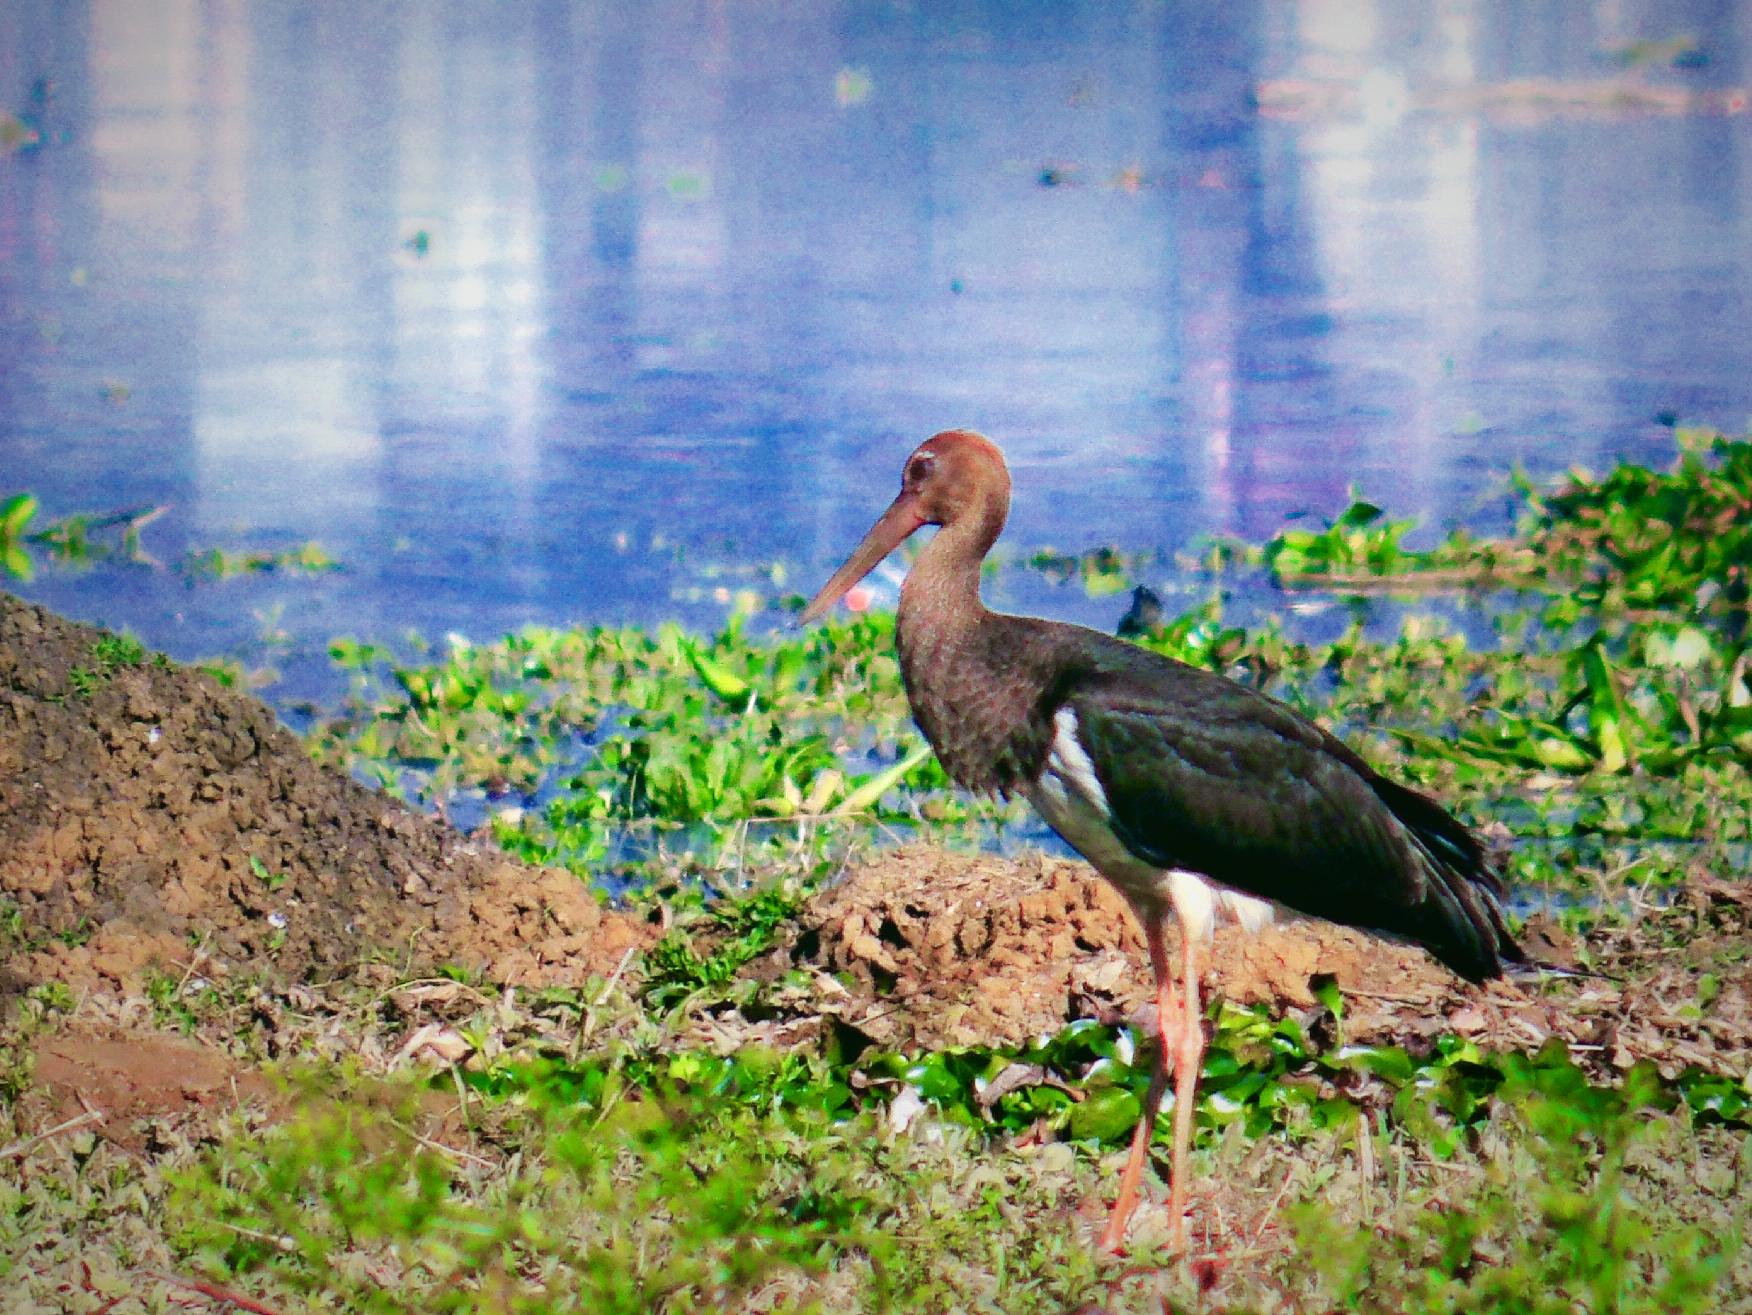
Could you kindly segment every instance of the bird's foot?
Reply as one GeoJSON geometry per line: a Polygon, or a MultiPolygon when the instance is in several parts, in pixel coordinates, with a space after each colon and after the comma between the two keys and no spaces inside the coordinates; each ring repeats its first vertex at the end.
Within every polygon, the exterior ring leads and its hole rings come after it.
{"type": "Polygon", "coordinates": [[[1188,1254],[1186,1216],[1184,1206],[1177,1212],[1169,1203],[1140,1196],[1126,1204],[1122,1214],[1121,1203],[1116,1203],[1095,1245],[1096,1252],[1117,1258],[1125,1258],[1131,1253],[1126,1240],[1135,1231],[1141,1214],[1143,1218],[1142,1229],[1146,1251],[1154,1251],[1159,1245],[1171,1258],[1188,1254]]]}

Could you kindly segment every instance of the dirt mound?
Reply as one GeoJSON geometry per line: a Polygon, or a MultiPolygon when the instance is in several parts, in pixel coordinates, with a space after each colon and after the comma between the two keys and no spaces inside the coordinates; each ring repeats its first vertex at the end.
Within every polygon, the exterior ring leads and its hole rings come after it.
{"type": "MultiPolygon", "coordinates": [[[[1154,1009],[1144,941],[1122,898],[1084,864],[1047,857],[1017,861],[916,847],[888,853],[855,868],[803,914],[803,931],[789,951],[792,965],[811,964],[857,985],[869,1011],[856,1025],[883,1044],[962,1045],[994,1041],[1015,1042],[1052,1032],[1081,1016],[1119,1022],[1154,1009]]],[[[1298,922],[1251,937],[1234,928],[1218,929],[1206,985],[1238,1003],[1314,1004],[1312,981],[1318,974],[1332,974],[1343,990],[1458,997],[1466,987],[1420,951],[1330,924],[1298,922]]]]}
{"type": "Polygon", "coordinates": [[[24,948],[0,968],[0,989],[54,979],[74,989],[138,989],[152,969],[214,976],[240,965],[266,965],[295,980],[333,976],[371,954],[390,954],[398,965],[461,964],[501,982],[538,985],[608,974],[647,935],[644,926],[603,908],[576,878],[562,871],[528,869],[315,763],[262,702],[160,659],[130,662],[128,650],[93,630],[0,593],[0,899],[17,907],[24,948]]]}
{"type": "MultiPolygon", "coordinates": [[[[1047,858],[1017,861],[915,848],[887,853],[857,867],[805,911],[799,936],[777,957],[776,968],[816,968],[821,989],[812,1006],[855,1027],[879,1044],[904,1048],[1019,1041],[1054,1032],[1078,1017],[1153,1024],[1152,990],[1141,936],[1118,895],[1083,864],[1047,858]]],[[[1238,1004],[1265,1003],[1283,1011],[1313,1006],[1315,978],[1330,974],[1345,996],[1345,1033],[1349,1040],[1415,1043],[1447,1032],[1469,1037],[1492,1049],[1530,1049],[1556,1035],[1601,1067],[1622,1067],[1649,1057],[1670,1075],[1689,1064],[1739,1075],[1752,1059],[1752,969],[1742,951],[1752,927],[1752,890],[1700,875],[1675,900],[1630,931],[1606,934],[1590,947],[1592,960],[1613,977],[1575,977],[1470,986],[1416,948],[1318,921],[1293,921],[1251,936],[1234,927],[1218,929],[1203,986],[1238,1004]],[[1715,992],[1700,1008],[1699,979],[1708,969],[1715,992]]]]}

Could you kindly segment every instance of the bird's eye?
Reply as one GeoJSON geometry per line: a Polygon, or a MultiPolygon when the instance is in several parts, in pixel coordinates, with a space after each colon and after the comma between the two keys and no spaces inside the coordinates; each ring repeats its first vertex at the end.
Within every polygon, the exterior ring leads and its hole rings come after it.
{"type": "Polygon", "coordinates": [[[935,462],[934,454],[928,453],[922,453],[915,456],[909,464],[906,471],[906,482],[913,484],[921,482],[931,474],[935,462]]]}

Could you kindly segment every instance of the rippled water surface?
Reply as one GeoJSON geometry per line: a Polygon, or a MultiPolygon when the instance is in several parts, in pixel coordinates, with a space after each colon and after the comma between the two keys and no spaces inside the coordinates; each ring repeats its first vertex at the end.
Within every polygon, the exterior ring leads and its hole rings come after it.
{"type": "MultiPolygon", "coordinates": [[[[49,569],[7,586],[186,656],[237,650],[271,628],[286,632],[287,695],[322,691],[320,642],[335,633],[496,633],[530,620],[718,622],[721,567],[784,561],[789,589],[812,589],[891,495],[905,451],[939,427],[972,424],[1005,443],[1018,481],[1010,545],[1178,547],[1212,530],[1265,536],[1291,512],[1336,513],[1353,482],[1397,511],[1496,524],[1502,473],[1667,453],[1660,413],[1738,430],[1752,414],[1752,147],[1745,4],[1632,0],[1611,6],[1445,3],[1076,4],[446,3],[294,6],[236,0],[9,0],[0,38],[0,120],[38,138],[0,156],[0,493],[35,491],[47,515],[165,505],[144,544],[164,568],[49,569]],[[170,565],[191,549],[289,547],[313,539],[345,564],[338,574],[190,586],[170,565]]],[[[1018,577],[1004,585],[1010,605],[1109,623],[1114,604],[1018,577]]]]}

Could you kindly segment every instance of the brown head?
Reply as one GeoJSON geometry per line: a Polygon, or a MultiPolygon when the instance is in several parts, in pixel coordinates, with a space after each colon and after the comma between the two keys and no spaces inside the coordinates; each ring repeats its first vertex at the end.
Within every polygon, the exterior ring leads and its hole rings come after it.
{"type": "Polygon", "coordinates": [[[960,541],[957,545],[976,567],[1003,527],[1009,505],[1010,479],[1002,454],[995,444],[976,432],[958,429],[939,432],[913,451],[904,468],[901,491],[851,555],[802,612],[801,624],[817,620],[903,541],[924,525],[937,525],[960,541]]]}

